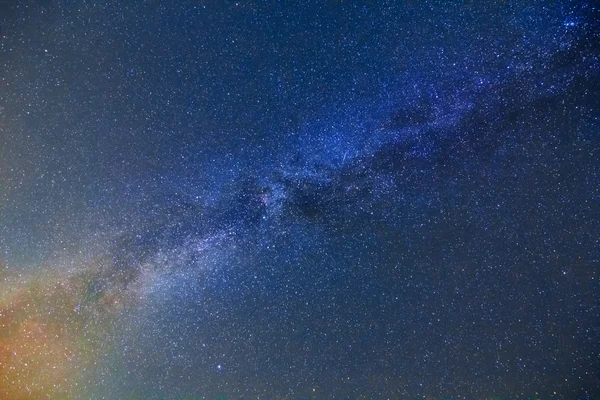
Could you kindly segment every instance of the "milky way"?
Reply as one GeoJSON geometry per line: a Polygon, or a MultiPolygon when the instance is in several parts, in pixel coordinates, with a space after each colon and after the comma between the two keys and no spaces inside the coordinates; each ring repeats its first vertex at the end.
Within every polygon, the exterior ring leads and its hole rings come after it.
{"type": "Polygon", "coordinates": [[[600,18],[594,2],[459,2],[391,1],[373,2],[317,1],[270,4],[244,1],[104,2],[76,1],[0,2],[0,399],[160,399],[499,398],[590,399],[600,395],[600,201],[600,18]]]}

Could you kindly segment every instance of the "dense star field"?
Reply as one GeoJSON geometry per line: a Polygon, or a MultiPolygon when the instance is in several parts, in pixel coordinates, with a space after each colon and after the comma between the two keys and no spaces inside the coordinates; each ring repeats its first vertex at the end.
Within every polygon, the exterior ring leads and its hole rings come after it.
{"type": "Polygon", "coordinates": [[[44,399],[436,399],[596,399],[600,391],[600,14],[593,1],[278,1],[11,1],[0,1],[0,400],[44,399]]]}

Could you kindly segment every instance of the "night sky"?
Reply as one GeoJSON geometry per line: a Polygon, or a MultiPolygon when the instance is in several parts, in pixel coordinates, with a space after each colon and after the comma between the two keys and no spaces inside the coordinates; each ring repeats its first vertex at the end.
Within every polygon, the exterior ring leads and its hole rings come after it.
{"type": "Polygon", "coordinates": [[[97,1],[20,1],[0,0],[0,400],[107,399],[443,399],[597,399],[600,394],[600,12],[594,1],[355,1],[339,0],[258,2],[249,0],[97,1]]]}

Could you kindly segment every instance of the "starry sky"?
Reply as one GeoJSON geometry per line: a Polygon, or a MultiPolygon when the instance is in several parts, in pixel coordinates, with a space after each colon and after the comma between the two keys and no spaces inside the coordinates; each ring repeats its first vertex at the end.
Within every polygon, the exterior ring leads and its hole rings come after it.
{"type": "Polygon", "coordinates": [[[96,1],[0,1],[0,400],[59,399],[484,399],[598,399],[600,388],[600,13],[593,1],[371,1],[321,0],[262,2],[252,0],[96,1]]]}

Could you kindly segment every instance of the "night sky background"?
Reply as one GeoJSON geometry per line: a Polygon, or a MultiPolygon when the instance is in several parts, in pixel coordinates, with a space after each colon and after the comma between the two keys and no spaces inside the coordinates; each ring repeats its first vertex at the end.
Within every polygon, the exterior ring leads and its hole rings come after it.
{"type": "Polygon", "coordinates": [[[466,398],[596,399],[600,391],[600,13],[593,1],[266,1],[4,1],[0,1],[0,399],[203,399],[466,398]]]}

